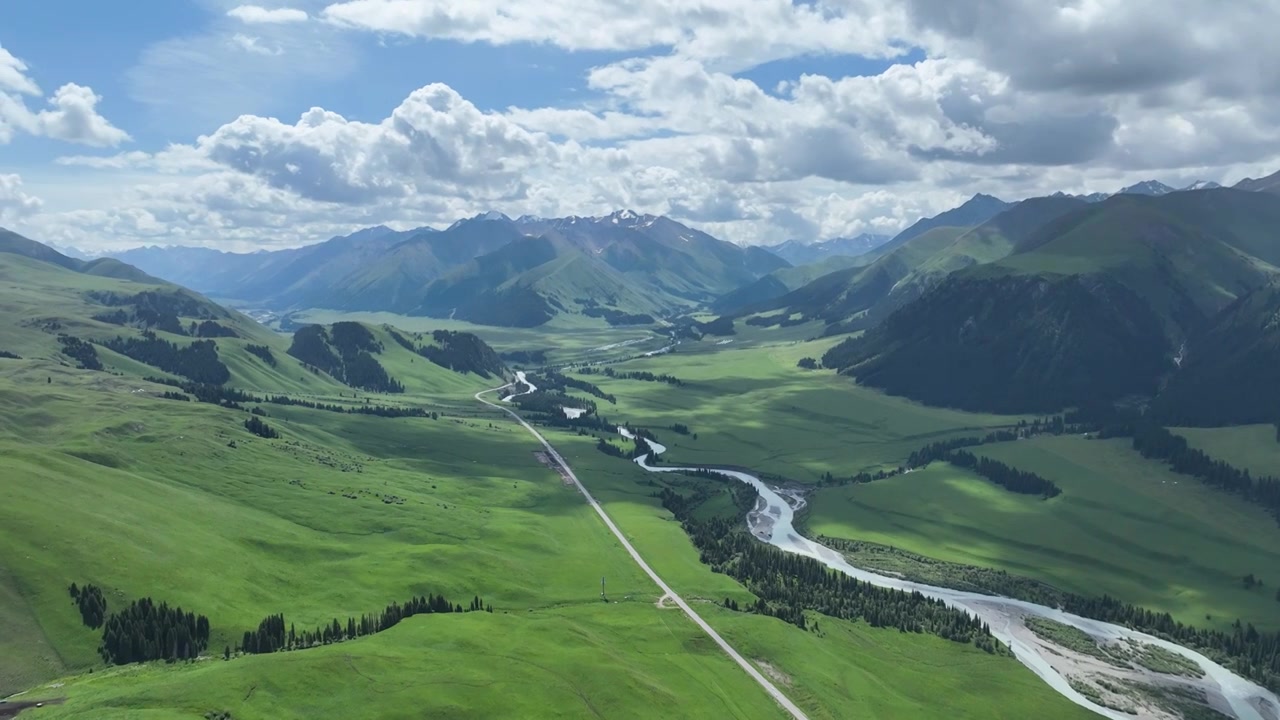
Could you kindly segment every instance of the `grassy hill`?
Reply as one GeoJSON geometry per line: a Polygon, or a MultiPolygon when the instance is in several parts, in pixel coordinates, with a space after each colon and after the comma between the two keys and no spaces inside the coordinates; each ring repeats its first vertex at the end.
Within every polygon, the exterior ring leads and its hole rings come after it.
{"type": "Polygon", "coordinates": [[[825,357],[824,364],[858,377],[860,382],[920,400],[965,408],[1012,412],[1049,410],[1089,401],[1113,401],[1128,395],[1152,396],[1175,365],[1172,360],[1183,343],[1209,327],[1214,317],[1235,300],[1270,282],[1280,266],[1280,243],[1273,231],[1280,223],[1280,203],[1274,195],[1216,188],[1154,197],[1122,195],[1063,214],[1018,241],[1008,257],[956,272],[859,338],[847,340],[825,357]]]}
{"type": "Polygon", "coordinates": [[[757,283],[765,301],[739,306],[735,314],[776,310],[798,313],[809,319],[820,319],[829,325],[827,334],[836,334],[873,327],[898,308],[915,299],[953,272],[1006,257],[1025,237],[1064,214],[1086,205],[1085,201],[1064,197],[1035,198],[1011,205],[981,195],[955,211],[922,221],[870,255],[878,256],[869,262],[866,257],[846,263],[846,269],[823,275],[784,294],[777,293],[782,283],[757,283]],[[949,222],[977,222],[976,226],[941,224],[949,222]]]}

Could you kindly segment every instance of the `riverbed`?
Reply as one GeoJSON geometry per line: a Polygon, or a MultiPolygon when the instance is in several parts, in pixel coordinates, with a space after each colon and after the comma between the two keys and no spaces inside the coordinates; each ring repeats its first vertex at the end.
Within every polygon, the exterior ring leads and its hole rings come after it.
{"type": "MultiPolygon", "coordinates": [[[[1139,677],[1145,682],[1165,686],[1181,686],[1203,692],[1212,708],[1239,720],[1280,720],[1280,697],[1255,683],[1237,675],[1195,651],[1125,627],[1086,618],[1025,601],[933,586],[871,572],[850,565],[841,553],[806,538],[794,529],[794,512],[805,503],[802,493],[771,487],[755,476],[741,471],[714,470],[718,473],[752,486],[759,492],[758,506],[747,515],[748,530],[759,539],[785,551],[817,559],[828,567],[879,587],[919,592],[982,619],[990,627],[992,635],[1010,647],[1016,658],[1059,693],[1078,704],[1113,720],[1132,720],[1135,715],[1099,706],[1071,687],[1066,676],[1108,675],[1108,668],[1039,640],[1026,625],[1026,617],[1036,616],[1076,627],[1102,642],[1129,640],[1161,647],[1193,660],[1206,672],[1203,678],[1172,676],[1142,670],[1130,671],[1116,677],[1139,677]]],[[[679,472],[696,468],[649,466],[644,455],[635,461],[649,472],[679,472]]],[[[1136,717],[1161,718],[1169,715],[1144,707],[1136,717]]],[[[654,454],[661,455],[667,449],[650,441],[654,454]]],[[[635,438],[626,428],[618,428],[623,437],[635,438]]]]}

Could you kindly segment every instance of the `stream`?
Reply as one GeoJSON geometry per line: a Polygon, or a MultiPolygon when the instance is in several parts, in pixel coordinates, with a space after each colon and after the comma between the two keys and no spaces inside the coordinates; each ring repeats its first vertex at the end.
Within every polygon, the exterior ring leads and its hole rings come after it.
{"type": "MultiPolygon", "coordinates": [[[[747,515],[748,528],[755,537],[783,550],[819,560],[828,567],[879,587],[918,592],[984,620],[989,626],[992,634],[1011,648],[1016,658],[1064,697],[1111,720],[1131,720],[1136,716],[1095,704],[1073,688],[1054,667],[1054,661],[1063,662],[1061,652],[1054,656],[1025,625],[1025,617],[1037,616],[1075,627],[1101,641],[1129,640],[1161,647],[1195,661],[1206,673],[1201,679],[1149,673],[1148,682],[1167,685],[1174,683],[1203,690],[1213,708],[1240,720],[1280,720],[1280,697],[1253,682],[1239,676],[1197,652],[1141,632],[1020,600],[928,585],[866,571],[850,565],[841,553],[802,536],[793,526],[795,510],[804,506],[803,495],[771,487],[750,473],[726,470],[713,471],[755,487],[759,494],[758,506],[747,515]]],[[[637,464],[651,472],[679,472],[698,468],[648,466],[646,455],[636,459],[637,464]]],[[[661,455],[667,448],[647,440],[654,455],[661,455]]],[[[632,432],[620,427],[619,434],[634,440],[632,432]]],[[[1087,668],[1090,673],[1107,673],[1107,669],[1087,668]]],[[[1145,717],[1161,717],[1146,712],[1145,717]]]]}

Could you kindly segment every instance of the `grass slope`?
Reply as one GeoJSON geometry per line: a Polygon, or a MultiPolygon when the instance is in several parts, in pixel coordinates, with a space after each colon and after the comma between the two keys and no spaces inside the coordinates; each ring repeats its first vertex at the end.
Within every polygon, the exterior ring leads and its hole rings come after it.
{"type": "MultiPolygon", "coordinates": [[[[138,330],[93,320],[91,316],[111,309],[86,296],[91,292],[108,292],[129,296],[145,291],[160,291],[194,298],[216,321],[238,333],[238,338],[215,338],[220,358],[232,372],[231,385],[261,391],[330,392],[342,387],[326,377],[313,375],[286,354],[288,341],[238,312],[228,311],[188,291],[168,285],[156,285],[78,273],[49,263],[11,254],[0,254],[0,317],[0,348],[31,360],[57,360],[61,357],[56,335],[63,332],[87,340],[104,341],[120,336],[137,336],[138,330]],[[250,343],[270,347],[278,366],[269,366],[243,349],[250,343]]],[[[112,371],[136,377],[150,376],[165,377],[166,373],[99,347],[98,354],[112,371]]],[[[157,335],[182,346],[194,339],[157,331],[157,335]]],[[[182,318],[184,326],[191,318],[182,318]]]]}
{"type": "Polygon", "coordinates": [[[11,479],[0,514],[0,543],[9,549],[0,565],[0,616],[7,620],[0,647],[0,695],[96,665],[97,634],[81,626],[64,588],[72,581],[98,583],[116,608],[128,598],[151,595],[210,615],[215,653],[267,614],[281,612],[300,626],[374,610],[414,593],[441,592],[460,602],[479,592],[497,613],[417,619],[382,635],[313,651],[184,666],[116,669],[84,676],[58,691],[71,697],[54,717],[123,717],[142,707],[163,717],[234,708],[235,717],[302,717],[315,712],[308,698],[324,697],[327,707],[394,717],[428,708],[465,717],[556,708],[571,716],[617,716],[657,706],[731,718],[778,717],[778,711],[757,687],[680,615],[660,613],[653,605],[657,592],[576,493],[533,460],[533,441],[509,423],[375,418],[270,406],[268,422],[285,436],[276,442],[257,439],[238,426],[246,414],[205,405],[156,400],[145,384],[108,375],[67,371],[48,385],[32,371],[0,377],[0,472],[11,479]],[[597,594],[601,574],[621,604],[604,605],[597,594]]]}
{"type": "Polygon", "coordinates": [[[1266,512],[1139,457],[1124,440],[1096,441],[1064,436],[984,446],[978,452],[1049,479],[1061,486],[1063,494],[1049,502],[1009,493],[974,475],[940,462],[906,475],[866,485],[824,489],[813,499],[807,525],[812,533],[875,542],[951,562],[995,568],[1044,581],[1062,589],[1088,595],[1109,594],[1152,609],[1162,610],[1191,625],[1224,627],[1237,618],[1271,630],[1280,625],[1274,593],[1280,582],[1280,529],[1266,512]],[[1261,589],[1246,590],[1240,580],[1251,571],[1267,584],[1261,589]]]}
{"type": "Polygon", "coordinates": [[[1280,443],[1277,439],[1277,429],[1273,424],[1214,428],[1170,428],[1173,432],[1186,438],[1189,444],[1214,458],[1248,471],[1255,476],[1280,476],[1280,443]]]}

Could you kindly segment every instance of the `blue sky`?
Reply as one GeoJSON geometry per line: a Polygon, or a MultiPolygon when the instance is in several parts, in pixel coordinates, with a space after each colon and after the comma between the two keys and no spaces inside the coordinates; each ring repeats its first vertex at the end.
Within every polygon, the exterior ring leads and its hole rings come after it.
{"type": "Polygon", "coordinates": [[[0,123],[0,223],[59,242],[101,246],[165,242],[247,247],[310,242],[366,224],[443,225],[462,215],[494,208],[512,214],[599,214],[620,207],[667,214],[730,240],[752,243],[893,231],[982,191],[1011,199],[1045,192],[1110,190],[1150,176],[1173,184],[1203,178],[1230,182],[1278,163],[1274,76],[1261,57],[1244,64],[1223,37],[1245,40],[1266,22],[1203,2],[1177,0],[1183,16],[1207,28],[1200,40],[1146,14],[1147,1],[1095,0],[1087,16],[1078,1],[978,0],[955,6],[935,0],[657,0],[561,0],[514,5],[493,0],[290,0],[250,6],[235,0],[56,0],[0,3],[0,59],[12,56],[8,89],[0,73],[0,123]],[[299,124],[310,107],[326,111],[299,124]]]}

